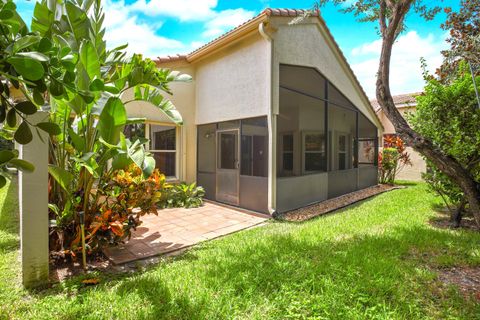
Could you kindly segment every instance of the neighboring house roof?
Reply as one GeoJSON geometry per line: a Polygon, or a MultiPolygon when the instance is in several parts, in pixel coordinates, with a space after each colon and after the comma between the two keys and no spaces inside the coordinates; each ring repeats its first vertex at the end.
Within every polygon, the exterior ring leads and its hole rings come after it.
{"type": "Polygon", "coordinates": [[[258,25],[263,22],[267,21],[269,17],[291,17],[293,18],[305,16],[318,18],[319,22],[326,31],[328,37],[333,44],[340,58],[345,64],[348,70],[353,77],[356,86],[357,85],[361,92],[365,101],[372,107],[373,114],[377,119],[379,125],[383,127],[381,122],[376,113],[376,109],[372,105],[369,99],[355,74],[342,51],[327,26],[325,21],[321,16],[319,10],[289,9],[283,9],[267,8],[258,15],[204,45],[188,54],[179,54],[171,56],[162,57],[158,57],[156,61],[158,66],[165,63],[184,61],[187,62],[193,62],[216,50],[222,46],[232,42],[233,40],[237,39],[250,32],[258,29],[258,25]]]}
{"type": "MultiPolygon", "coordinates": [[[[422,92],[416,92],[414,93],[402,94],[393,96],[393,99],[396,106],[398,108],[413,107],[417,105],[416,97],[423,94],[422,92]]],[[[378,112],[381,108],[377,100],[375,99],[374,99],[370,101],[375,111],[378,112]]]]}

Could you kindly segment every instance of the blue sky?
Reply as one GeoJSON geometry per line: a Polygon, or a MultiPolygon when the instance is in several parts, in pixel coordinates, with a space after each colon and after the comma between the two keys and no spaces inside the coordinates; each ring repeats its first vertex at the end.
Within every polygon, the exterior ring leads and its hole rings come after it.
{"type": "MultiPolygon", "coordinates": [[[[247,20],[268,7],[277,8],[312,8],[313,0],[151,0],[104,0],[104,4],[107,43],[110,48],[129,42],[129,51],[143,54],[151,58],[178,53],[187,53],[247,20]]],[[[392,65],[392,90],[394,94],[419,91],[423,88],[423,81],[421,77],[419,58],[424,57],[432,70],[441,63],[440,50],[447,48],[444,40],[447,33],[439,28],[445,17],[442,13],[434,21],[426,22],[416,15],[409,16],[407,30],[399,39],[394,49],[392,65]]],[[[370,97],[374,97],[375,75],[380,43],[373,23],[358,23],[353,16],[340,13],[334,6],[330,5],[322,9],[322,15],[367,93],[370,97]]],[[[34,1],[18,0],[16,2],[20,13],[28,23],[33,12],[34,1]]],[[[457,10],[460,0],[445,0],[443,1],[457,10]]],[[[437,3],[438,1],[426,0],[426,2],[437,3]]]]}

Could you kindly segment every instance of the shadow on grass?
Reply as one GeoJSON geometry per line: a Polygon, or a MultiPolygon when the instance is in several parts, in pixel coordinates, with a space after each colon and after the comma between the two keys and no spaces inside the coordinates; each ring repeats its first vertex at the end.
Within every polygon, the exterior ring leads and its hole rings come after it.
{"type": "Polygon", "coordinates": [[[395,185],[404,186],[408,187],[409,186],[416,186],[421,183],[422,183],[421,181],[417,181],[401,180],[397,180],[396,182],[395,180],[395,185]]]}
{"type": "MultiPolygon", "coordinates": [[[[374,317],[398,318],[451,317],[468,318],[480,312],[480,305],[464,301],[457,292],[443,290],[432,269],[475,263],[471,254],[480,240],[480,234],[436,230],[428,227],[394,228],[385,233],[381,232],[358,236],[340,235],[333,239],[322,239],[310,230],[297,225],[286,226],[272,225],[262,230],[250,230],[190,251],[186,260],[172,268],[166,268],[167,264],[179,262],[176,258],[142,274],[119,276],[111,283],[105,283],[95,288],[95,292],[105,292],[112,295],[115,301],[128,301],[131,294],[138,295],[146,305],[138,307],[140,318],[177,319],[191,319],[247,317],[252,310],[267,308],[265,318],[281,318],[290,314],[305,317],[328,317],[333,314],[339,317],[374,317]],[[183,279],[183,275],[192,277],[193,272],[196,280],[192,283],[183,279]],[[271,230],[278,226],[281,230],[271,230]]],[[[81,311],[88,315],[88,305],[81,311]]]]}
{"type": "Polygon", "coordinates": [[[16,177],[9,184],[7,189],[2,191],[2,193],[5,192],[5,199],[0,209],[0,230],[8,233],[17,235],[19,232],[18,201],[17,186],[16,177]]]}
{"type": "Polygon", "coordinates": [[[18,250],[19,242],[17,237],[19,233],[19,225],[17,191],[17,183],[15,177],[5,190],[1,190],[2,193],[4,193],[4,199],[3,203],[0,203],[0,232],[4,234],[3,238],[0,235],[0,251],[4,252],[7,251],[18,250]]]}

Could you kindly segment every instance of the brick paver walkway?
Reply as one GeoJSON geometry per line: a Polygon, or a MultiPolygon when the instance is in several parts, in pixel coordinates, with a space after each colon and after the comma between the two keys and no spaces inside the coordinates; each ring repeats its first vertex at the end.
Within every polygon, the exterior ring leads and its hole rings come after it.
{"type": "Polygon", "coordinates": [[[103,251],[114,264],[120,264],[129,262],[178,250],[195,244],[200,242],[218,237],[251,227],[264,222],[266,218],[261,217],[207,202],[200,208],[185,209],[181,208],[159,210],[159,216],[149,215],[142,218],[143,223],[133,232],[132,237],[125,245],[107,249],[103,251]]]}

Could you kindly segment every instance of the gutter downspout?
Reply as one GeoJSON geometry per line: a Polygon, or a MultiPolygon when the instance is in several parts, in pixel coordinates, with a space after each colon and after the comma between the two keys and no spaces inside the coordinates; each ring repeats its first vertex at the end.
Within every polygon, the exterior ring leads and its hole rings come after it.
{"type": "Polygon", "coordinates": [[[273,111],[273,78],[274,50],[273,39],[264,28],[269,24],[268,18],[259,24],[258,29],[260,34],[270,45],[270,53],[268,58],[270,67],[268,74],[268,91],[267,96],[268,112],[267,119],[268,123],[269,143],[268,166],[268,210],[271,215],[275,215],[276,211],[276,160],[275,162],[277,141],[276,132],[277,132],[276,125],[276,118],[273,111]]]}

